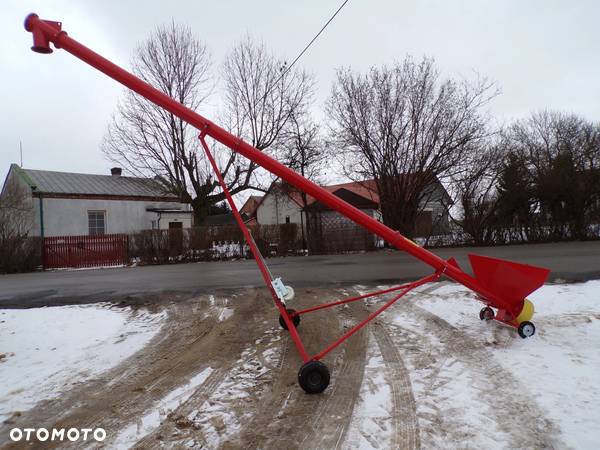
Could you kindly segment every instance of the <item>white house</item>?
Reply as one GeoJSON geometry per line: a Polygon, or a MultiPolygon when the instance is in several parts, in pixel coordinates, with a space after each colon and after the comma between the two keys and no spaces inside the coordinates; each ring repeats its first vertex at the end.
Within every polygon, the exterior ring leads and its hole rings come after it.
{"type": "MultiPolygon", "coordinates": [[[[306,215],[308,212],[317,213],[322,219],[330,221],[334,219],[341,222],[346,220],[340,214],[322,205],[311,196],[307,196],[305,203],[299,191],[285,184],[278,182],[272,184],[269,190],[262,198],[251,197],[242,208],[248,212],[251,217],[253,212],[257,223],[263,225],[277,225],[287,223],[294,223],[305,228],[307,221],[306,215]]],[[[427,232],[431,230],[445,230],[448,226],[448,209],[452,202],[449,195],[441,183],[437,180],[428,188],[420,207],[420,212],[417,219],[417,229],[427,232]]],[[[381,220],[380,201],[376,185],[372,179],[361,182],[353,182],[324,186],[325,189],[371,216],[381,220]]]]}
{"type": "Polygon", "coordinates": [[[121,176],[121,168],[111,168],[111,175],[97,175],[24,169],[12,163],[1,194],[5,196],[9,185],[18,186],[25,194],[25,202],[30,208],[32,217],[30,235],[49,237],[124,233],[128,234],[147,229],[178,229],[191,227],[193,215],[189,205],[180,202],[178,198],[165,192],[161,185],[153,179],[121,176]]]}
{"type": "MultiPolygon", "coordinates": [[[[302,197],[297,190],[288,188],[287,185],[280,183],[273,183],[267,193],[259,201],[256,205],[255,210],[256,220],[258,224],[265,225],[278,225],[286,223],[294,223],[300,225],[305,224],[303,208],[304,208],[302,197]]],[[[309,197],[312,202],[313,197],[309,197]]],[[[245,204],[242,210],[247,206],[245,204]]]]}

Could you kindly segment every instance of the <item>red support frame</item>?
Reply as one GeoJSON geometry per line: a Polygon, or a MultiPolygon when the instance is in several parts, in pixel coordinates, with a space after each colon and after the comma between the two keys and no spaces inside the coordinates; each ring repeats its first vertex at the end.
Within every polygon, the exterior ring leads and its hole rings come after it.
{"type": "Polygon", "coordinates": [[[201,133],[199,137],[200,142],[221,187],[235,219],[245,238],[256,261],[264,281],[278,310],[286,325],[292,339],[304,363],[313,360],[320,360],[329,353],[362,328],[369,322],[379,315],[411,290],[423,284],[436,280],[442,275],[440,271],[413,282],[390,288],[373,292],[348,299],[332,302],[309,308],[290,314],[273,287],[271,274],[262,256],[231,195],[214,157],[205,139],[205,134],[201,133]],[[307,353],[293,321],[293,317],[324,309],[397,291],[401,292],[346,333],[319,353],[311,357],[307,353]]]}
{"type": "Polygon", "coordinates": [[[63,49],[162,108],[201,131],[201,144],[225,193],[227,199],[255,257],[263,278],[286,325],[304,361],[318,360],[324,356],[407,293],[416,287],[439,278],[443,275],[463,285],[476,293],[483,302],[498,309],[499,315],[505,322],[514,321],[523,310],[526,296],[542,285],[550,272],[546,269],[478,255],[469,255],[474,276],[463,271],[453,259],[447,261],[419,246],[409,239],[314,183],[195,112],[70,37],[62,29],[62,23],[40,19],[36,14],[30,14],[25,21],[25,29],[33,34],[33,51],[45,54],[52,53],[50,42],[56,48],[63,49]],[[383,291],[321,305],[290,315],[274,288],[271,275],[258,250],[234,203],[205,140],[206,135],[210,137],[249,159],[265,169],[381,238],[393,247],[406,252],[434,269],[435,273],[414,282],[383,291]],[[401,291],[395,297],[327,348],[311,358],[307,355],[293,322],[294,316],[394,291],[401,291]]]}
{"type": "Polygon", "coordinates": [[[310,359],[320,360],[350,337],[391,306],[410,291],[424,284],[435,281],[441,276],[441,272],[437,272],[427,276],[408,284],[372,293],[367,294],[342,301],[334,302],[314,308],[310,308],[304,312],[317,310],[367,298],[400,290],[402,291],[358,324],[352,328],[341,337],[323,350],[310,359]]]}

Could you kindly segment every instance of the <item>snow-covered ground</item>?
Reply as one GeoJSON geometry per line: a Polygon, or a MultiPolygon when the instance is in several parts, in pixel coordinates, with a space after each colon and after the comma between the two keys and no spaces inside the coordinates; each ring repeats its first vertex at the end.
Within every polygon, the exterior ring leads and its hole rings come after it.
{"type": "Polygon", "coordinates": [[[211,397],[190,413],[187,418],[198,428],[202,430],[211,448],[218,448],[229,437],[239,431],[245,422],[250,420],[254,412],[251,408],[241,412],[236,407],[240,402],[261,391],[258,386],[264,383],[263,377],[268,376],[280,356],[277,351],[277,344],[281,337],[279,329],[273,328],[265,333],[263,337],[255,342],[255,346],[249,347],[244,350],[236,364],[228,372],[221,383],[217,387],[211,397]]]}
{"type": "Polygon", "coordinates": [[[381,369],[385,364],[377,342],[370,335],[364,376],[359,398],[356,403],[345,444],[353,449],[391,448],[391,440],[390,431],[392,427],[392,415],[393,411],[390,387],[385,378],[385,373],[381,369]]]}
{"type": "Polygon", "coordinates": [[[99,373],[114,366],[140,349],[158,332],[166,315],[150,313],[132,309],[111,307],[107,303],[94,305],[51,307],[15,310],[0,310],[0,356],[0,403],[0,423],[14,412],[28,410],[41,400],[58,396],[73,385],[90,379],[99,373]]]}
{"type": "Polygon", "coordinates": [[[207,368],[202,371],[191,378],[189,382],[168,393],[165,397],[157,401],[155,405],[142,417],[135,422],[128,425],[122,430],[111,445],[114,449],[128,449],[134,446],[137,441],[150,433],[157,428],[169,413],[188,400],[195,392],[197,388],[205,382],[212,372],[212,368],[207,368]]]}
{"type": "MultiPolygon", "coordinates": [[[[410,295],[404,300],[446,321],[448,332],[437,335],[424,327],[422,318],[416,318],[414,312],[396,304],[382,315],[383,320],[391,331],[408,367],[416,400],[421,442],[424,447],[447,448],[508,448],[515,439],[510,427],[520,420],[550,420],[558,430],[559,439],[569,448],[597,450],[600,439],[600,281],[590,281],[586,283],[545,285],[529,297],[537,307],[533,320],[537,328],[536,336],[522,340],[513,329],[496,322],[487,323],[479,321],[478,312],[482,305],[474,301],[474,294],[460,285],[449,283],[429,285],[410,295]],[[449,342],[456,338],[470,340],[472,347],[491,357],[483,369],[472,358],[448,354],[461,343],[449,342]],[[494,408],[507,408],[506,399],[519,407],[520,397],[531,400],[536,405],[523,405],[525,411],[515,412],[515,422],[498,420],[494,415],[494,408]],[[495,372],[497,368],[502,371],[495,380],[481,378],[495,372]],[[516,385],[521,391],[512,392],[516,385]]],[[[367,428],[378,419],[385,407],[380,395],[386,387],[383,377],[369,376],[369,371],[377,374],[377,357],[371,352],[365,374],[365,385],[353,417],[354,426],[367,428]]],[[[346,441],[362,448],[376,448],[380,446],[356,438],[346,441]]],[[[510,416],[511,411],[502,411],[497,415],[510,416]]]]}
{"type": "MultiPolygon", "coordinates": [[[[530,296],[537,310],[533,319],[538,331],[532,338],[521,339],[513,329],[496,322],[480,322],[478,314],[482,305],[475,300],[474,294],[462,286],[446,282],[427,285],[410,294],[382,314],[379,325],[370,325],[362,385],[341,448],[376,449],[393,447],[403,429],[414,429],[421,448],[477,448],[494,449],[517,448],[554,448],[597,449],[600,438],[600,280],[585,283],[545,285],[530,296]],[[397,382],[406,379],[412,407],[402,409],[397,382]],[[389,347],[397,349],[398,361],[390,359],[389,347]]],[[[165,321],[167,315],[98,304],[94,305],[0,311],[0,422],[16,411],[25,411],[41,400],[54,397],[118,364],[148,343],[165,321]]],[[[136,420],[126,424],[111,442],[113,447],[126,448],[158,429],[169,414],[185,404],[181,411],[191,430],[202,431],[198,443],[184,432],[177,444],[217,447],[237,434],[253,418],[255,401],[273,384],[269,378],[282,361],[280,329],[269,329],[262,338],[248,344],[237,360],[224,367],[212,364],[158,399],[136,420]]],[[[217,324],[236,318],[234,304],[210,296],[208,304],[217,324]]],[[[372,311],[380,304],[368,299],[365,303],[372,311]]],[[[356,286],[348,295],[367,290],[365,286],[356,286]]]]}

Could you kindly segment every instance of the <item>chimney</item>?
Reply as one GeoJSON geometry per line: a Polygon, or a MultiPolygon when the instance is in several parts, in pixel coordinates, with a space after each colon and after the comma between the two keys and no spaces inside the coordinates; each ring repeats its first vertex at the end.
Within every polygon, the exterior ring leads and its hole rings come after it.
{"type": "Polygon", "coordinates": [[[119,167],[115,167],[111,168],[111,175],[114,176],[121,176],[122,172],[122,169],[119,167]]]}

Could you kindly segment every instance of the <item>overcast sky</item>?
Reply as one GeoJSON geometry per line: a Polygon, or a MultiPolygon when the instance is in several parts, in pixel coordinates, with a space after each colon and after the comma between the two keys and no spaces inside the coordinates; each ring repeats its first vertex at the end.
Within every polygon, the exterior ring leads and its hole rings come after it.
{"type": "MultiPolygon", "coordinates": [[[[117,63],[127,67],[133,50],[156,26],[171,20],[188,24],[210,49],[216,69],[234,43],[248,33],[263,40],[277,54],[291,62],[337,8],[341,0],[168,1],[160,0],[89,0],[82,2],[59,0],[3,0],[0,12],[3,27],[0,45],[0,174],[2,181],[11,163],[19,161],[19,140],[23,142],[24,168],[107,174],[111,165],[103,156],[99,147],[109,119],[122,90],[118,84],[60,49],[49,56],[30,52],[31,36],[23,28],[23,20],[29,12],[36,12],[42,19],[59,20],[70,36],[117,63]]],[[[351,0],[298,64],[315,75],[318,84],[316,114],[322,118],[322,104],[327,97],[337,68],[347,65],[362,72],[372,65],[390,63],[409,54],[419,58],[423,55],[434,57],[444,76],[470,77],[475,71],[496,81],[502,92],[489,107],[500,123],[526,116],[530,111],[549,108],[578,113],[594,121],[600,121],[600,1],[502,0],[438,1],[426,0],[351,0]]],[[[217,92],[204,112],[212,111],[219,105],[217,92]]]]}

